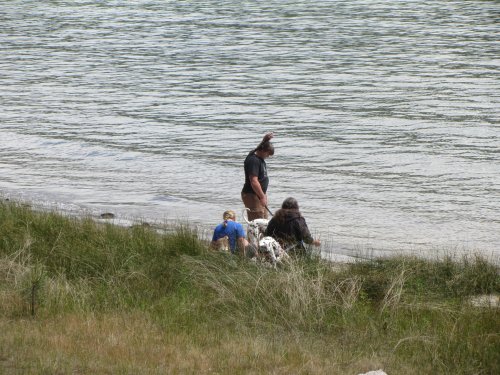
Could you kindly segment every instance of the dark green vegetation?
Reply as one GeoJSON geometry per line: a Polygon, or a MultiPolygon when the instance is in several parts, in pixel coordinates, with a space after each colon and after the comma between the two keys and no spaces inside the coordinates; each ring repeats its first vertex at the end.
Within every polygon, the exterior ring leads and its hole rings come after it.
{"type": "Polygon", "coordinates": [[[500,294],[499,268],[479,256],[458,259],[447,258],[432,261],[406,257],[376,260],[345,265],[336,265],[316,257],[295,260],[277,270],[226,254],[210,251],[191,228],[181,226],[172,234],[164,235],[144,226],[126,228],[84,219],[67,218],[55,213],[37,212],[19,204],[2,202],[0,208],[0,372],[5,374],[78,373],[160,374],[165,373],[282,373],[355,374],[381,368],[389,374],[500,374],[500,309],[492,307],[474,307],[469,302],[471,295],[500,294]]]}

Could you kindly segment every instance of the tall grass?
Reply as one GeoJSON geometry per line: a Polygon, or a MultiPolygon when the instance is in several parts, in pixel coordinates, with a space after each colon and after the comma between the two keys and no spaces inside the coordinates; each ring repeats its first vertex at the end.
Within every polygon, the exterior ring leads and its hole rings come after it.
{"type": "Polygon", "coordinates": [[[500,293],[499,267],[478,256],[429,260],[410,257],[388,258],[339,266],[315,256],[293,260],[275,270],[229,254],[214,252],[188,226],[180,226],[171,234],[160,234],[151,228],[140,226],[128,228],[68,217],[49,212],[35,212],[19,204],[0,202],[0,373],[140,373],[149,374],[172,373],[358,373],[381,368],[389,373],[422,374],[449,374],[500,373],[500,314],[497,308],[474,307],[468,303],[471,295],[500,293]]]}

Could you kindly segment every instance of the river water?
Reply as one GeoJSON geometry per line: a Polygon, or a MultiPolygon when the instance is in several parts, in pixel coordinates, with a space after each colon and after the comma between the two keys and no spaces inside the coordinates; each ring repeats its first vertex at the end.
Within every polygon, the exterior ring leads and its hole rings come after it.
{"type": "Polygon", "coordinates": [[[285,0],[112,1],[66,0],[56,1],[0,0],[0,195],[68,210],[97,213],[111,210],[119,217],[154,221],[185,220],[209,230],[219,222],[224,209],[242,210],[243,159],[267,131],[275,132],[275,156],[268,159],[270,208],[274,212],[288,195],[296,197],[313,234],[323,240],[323,252],[351,255],[474,251],[500,256],[500,5],[499,1],[373,0],[323,1],[285,0]]]}

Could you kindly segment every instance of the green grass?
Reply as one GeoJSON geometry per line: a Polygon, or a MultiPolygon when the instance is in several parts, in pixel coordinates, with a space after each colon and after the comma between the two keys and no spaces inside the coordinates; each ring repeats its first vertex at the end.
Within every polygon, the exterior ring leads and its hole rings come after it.
{"type": "Polygon", "coordinates": [[[472,295],[500,294],[499,267],[477,255],[456,259],[449,257],[433,260],[405,257],[380,259],[339,266],[316,257],[295,260],[276,270],[231,255],[210,251],[194,230],[180,225],[172,234],[160,234],[145,225],[126,228],[85,219],[68,218],[53,212],[36,212],[18,203],[2,202],[0,206],[0,374],[84,374],[245,373],[304,374],[356,374],[381,368],[389,374],[500,374],[500,309],[473,307],[468,301],[472,295]]]}

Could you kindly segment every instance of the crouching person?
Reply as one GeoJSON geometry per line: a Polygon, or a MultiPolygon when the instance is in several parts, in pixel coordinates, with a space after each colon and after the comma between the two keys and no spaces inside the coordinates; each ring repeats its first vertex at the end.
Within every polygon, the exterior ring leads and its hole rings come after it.
{"type": "Polygon", "coordinates": [[[296,199],[289,197],[283,201],[281,209],[278,210],[269,222],[265,234],[267,236],[271,236],[279,242],[283,249],[291,254],[303,255],[307,253],[304,244],[311,244],[315,246],[320,246],[320,241],[312,238],[304,217],[300,213],[298,203],[296,199]]]}
{"type": "Polygon", "coordinates": [[[228,210],[223,213],[223,222],[218,225],[217,226],[214,231],[212,240],[211,247],[215,249],[229,251],[233,254],[240,254],[245,255],[248,244],[243,226],[240,223],[236,222],[236,216],[233,210],[228,210]]]}

